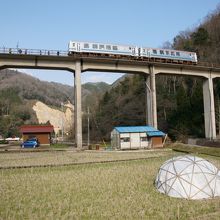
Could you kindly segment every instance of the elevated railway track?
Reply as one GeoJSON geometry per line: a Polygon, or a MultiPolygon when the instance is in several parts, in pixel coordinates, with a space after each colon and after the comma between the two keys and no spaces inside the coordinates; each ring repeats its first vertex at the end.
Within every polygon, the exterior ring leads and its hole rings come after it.
{"type": "MultiPolygon", "coordinates": [[[[19,55],[43,56],[62,57],[68,57],[76,59],[97,59],[106,60],[104,59],[110,60],[129,61],[133,60],[132,61],[156,64],[157,63],[179,64],[186,65],[194,65],[196,64],[172,62],[168,60],[158,59],[159,60],[154,60],[138,59],[134,57],[130,57],[129,60],[127,57],[123,56],[113,57],[115,56],[107,56],[104,54],[95,54],[97,55],[91,54],[81,54],[83,53],[75,54],[70,54],[69,56],[69,52],[64,50],[55,50],[39,49],[35,49],[15,48],[7,48],[3,47],[1,48],[0,49],[0,54],[19,55]]],[[[216,68],[220,68],[220,65],[215,63],[203,62],[198,61],[197,65],[195,65],[201,67],[216,68]]]]}

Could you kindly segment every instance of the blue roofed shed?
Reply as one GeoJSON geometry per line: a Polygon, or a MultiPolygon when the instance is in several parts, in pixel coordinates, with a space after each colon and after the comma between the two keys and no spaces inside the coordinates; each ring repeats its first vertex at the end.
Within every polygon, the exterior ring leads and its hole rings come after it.
{"type": "Polygon", "coordinates": [[[165,136],[165,133],[154,128],[155,127],[147,126],[122,126],[118,127],[115,127],[111,133],[111,144],[113,148],[122,149],[120,150],[131,149],[139,149],[152,148],[156,148],[163,147],[163,140],[165,136]]]}

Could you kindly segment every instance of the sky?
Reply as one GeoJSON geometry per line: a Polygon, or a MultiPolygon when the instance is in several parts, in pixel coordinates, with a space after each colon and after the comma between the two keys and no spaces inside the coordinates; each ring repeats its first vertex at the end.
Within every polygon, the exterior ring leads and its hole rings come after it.
{"type": "MultiPolygon", "coordinates": [[[[18,0],[0,0],[0,47],[14,48],[18,46],[22,48],[35,49],[47,49],[68,50],[68,41],[72,40],[133,45],[151,47],[161,47],[167,41],[172,42],[173,39],[180,31],[191,30],[199,25],[205,18],[208,14],[213,12],[220,3],[220,0],[18,0]]],[[[27,73],[42,80],[59,82],[64,84],[73,85],[73,77],[71,73],[66,71],[32,70],[21,70],[27,73]]],[[[82,74],[82,83],[103,81],[111,84],[123,74],[116,73],[104,73],[86,72],[82,74]]]]}

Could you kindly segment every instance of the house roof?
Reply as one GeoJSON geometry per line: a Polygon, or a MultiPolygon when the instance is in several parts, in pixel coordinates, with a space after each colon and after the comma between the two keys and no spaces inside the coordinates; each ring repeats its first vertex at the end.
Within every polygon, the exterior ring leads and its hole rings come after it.
{"type": "Polygon", "coordinates": [[[20,127],[20,132],[23,133],[50,133],[54,131],[54,127],[51,125],[24,125],[20,127]]]}
{"type": "Polygon", "coordinates": [[[158,130],[153,127],[149,126],[123,126],[119,127],[115,127],[116,130],[120,133],[133,133],[146,132],[148,136],[152,137],[155,136],[165,136],[165,132],[164,134],[163,132],[158,130]]]}

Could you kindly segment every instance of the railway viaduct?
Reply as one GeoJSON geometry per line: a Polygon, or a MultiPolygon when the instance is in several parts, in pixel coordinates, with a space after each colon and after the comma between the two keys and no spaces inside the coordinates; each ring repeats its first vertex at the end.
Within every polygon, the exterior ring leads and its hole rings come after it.
{"type": "Polygon", "coordinates": [[[75,111],[74,116],[76,145],[78,149],[82,148],[82,125],[81,102],[81,74],[86,71],[115,72],[138,74],[143,74],[146,76],[147,112],[146,120],[148,124],[157,128],[157,113],[156,90],[156,84],[155,79],[157,74],[182,75],[195,76],[203,78],[203,91],[204,109],[205,131],[205,137],[211,139],[216,139],[215,107],[214,104],[213,79],[219,77],[220,77],[220,68],[208,67],[196,65],[169,64],[167,63],[152,63],[144,61],[121,59],[106,58],[100,57],[84,57],[82,56],[78,57],[68,56],[67,52],[57,51],[27,50],[9,49],[3,48],[5,49],[0,49],[0,69],[11,68],[45,69],[64,70],[70,71],[73,74],[74,80],[73,79],[75,94],[75,111]]]}

